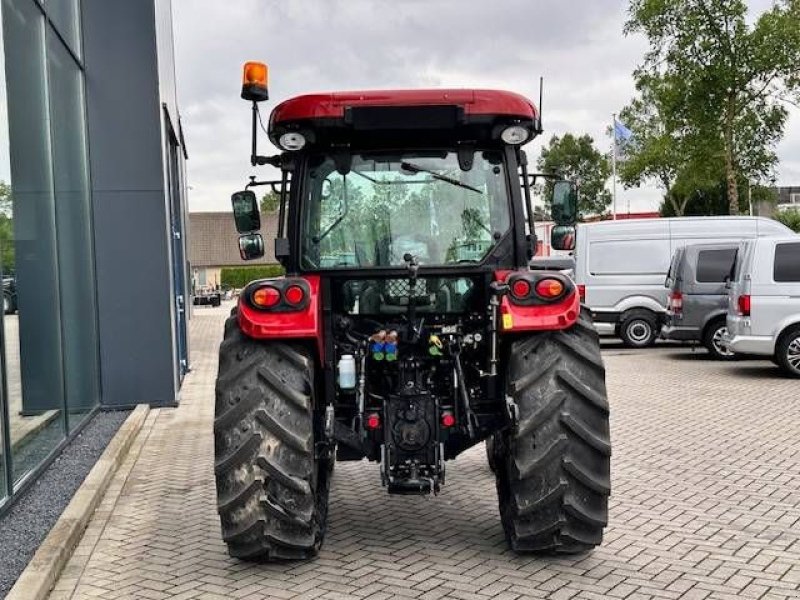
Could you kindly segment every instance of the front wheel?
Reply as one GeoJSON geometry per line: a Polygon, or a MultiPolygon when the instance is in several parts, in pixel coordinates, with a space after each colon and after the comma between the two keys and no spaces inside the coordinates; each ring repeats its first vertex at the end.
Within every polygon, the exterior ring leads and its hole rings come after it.
{"type": "Polygon", "coordinates": [[[777,344],[775,357],[779,366],[789,375],[800,378],[800,327],[795,327],[781,335],[777,344]]]}
{"type": "Polygon", "coordinates": [[[728,332],[725,320],[720,319],[710,324],[706,329],[703,339],[703,343],[709,353],[714,359],[721,360],[733,360],[735,356],[734,352],[724,343],[724,339],[728,332]]]}
{"type": "Polygon", "coordinates": [[[603,530],[607,523],[610,488],[610,454],[609,408],[606,397],[605,374],[598,337],[587,310],[583,309],[577,323],[569,330],[536,334],[514,341],[510,350],[507,377],[507,391],[518,407],[519,421],[515,429],[501,435],[502,444],[494,446],[498,461],[496,477],[501,519],[511,549],[521,552],[574,553],[586,551],[601,543],[603,530]]]}
{"type": "Polygon", "coordinates": [[[315,456],[315,439],[320,433],[320,417],[314,413],[314,362],[306,349],[294,344],[251,340],[240,332],[234,315],[229,318],[225,328],[225,338],[221,345],[214,425],[217,502],[223,537],[231,556],[251,560],[303,559],[313,557],[321,546],[326,528],[329,485],[333,462],[315,456]]]}

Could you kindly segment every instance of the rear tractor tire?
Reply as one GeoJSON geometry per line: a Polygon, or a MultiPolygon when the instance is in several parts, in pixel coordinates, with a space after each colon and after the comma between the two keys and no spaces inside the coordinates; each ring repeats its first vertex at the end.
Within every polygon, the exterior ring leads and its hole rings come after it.
{"type": "Polygon", "coordinates": [[[502,434],[493,444],[494,455],[498,461],[496,476],[501,519],[509,545],[513,551],[568,554],[584,552],[601,543],[603,530],[607,523],[610,488],[610,456],[609,407],[607,401],[604,370],[598,337],[588,312],[584,307],[577,323],[569,330],[536,334],[515,341],[510,350],[507,376],[508,391],[518,408],[519,420],[515,428],[502,434]]]}
{"type": "Polygon", "coordinates": [[[311,558],[319,551],[326,529],[328,496],[333,460],[315,457],[315,438],[320,435],[320,417],[314,413],[314,362],[309,352],[301,346],[289,343],[256,341],[244,336],[237,326],[235,312],[225,324],[225,338],[221,345],[214,423],[217,504],[223,536],[231,556],[244,559],[264,561],[311,558]]]}

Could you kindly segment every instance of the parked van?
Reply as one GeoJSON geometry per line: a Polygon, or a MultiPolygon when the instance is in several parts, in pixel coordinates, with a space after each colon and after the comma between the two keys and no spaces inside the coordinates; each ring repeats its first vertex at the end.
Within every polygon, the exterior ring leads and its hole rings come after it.
{"type": "Polygon", "coordinates": [[[601,334],[617,334],[629,347],[644,347],[652,344],[659,333],[666,313],[667,293],[664,282],[674,252],[685,245],[709,242],[738,242],[745,239],[766,236],[778,236],[791,234],[791,230],[774,220],[756,217],[684,217],[675,218],[606,221],[578,225],[576,235],[576,281],[594,315],[596,327],[601,334]]]}
{"type": "Polygon", "coordinates": [[[800,236],[795,235],[786,237],[754,240],[742,244],[739,248],[728,297],[729,307],[727,322],[728,334],[724,340],[733,352],[769,356],[790,375],[800,378],[800,236]]]}
{"type": "Polygon", "coordinates": [[[664,339],[702,343],[713,357],[720,359],[731,359],[735,355],[722,341],[727,331],[726,324],[728,305],[728,291],[726,287],[737,253],[738,244],[732,243],[688,245],[677,249],[672,259],[665,284],[668,289],[668,301],[665,319],[661,334],[664,339]]]}

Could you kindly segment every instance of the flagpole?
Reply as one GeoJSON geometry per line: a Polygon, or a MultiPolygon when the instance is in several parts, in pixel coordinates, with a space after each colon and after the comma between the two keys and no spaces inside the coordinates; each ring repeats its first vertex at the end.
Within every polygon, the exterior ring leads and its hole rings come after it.
{"type": "Polygon", "coordinates": [[[612,219],[616,221],[617,215],[616,206],[617,202],[616,183],[617,176],[616,165],[616,149],[617,145],[616,140],[616,113],[612,113],[612,118],[612,219]]]}

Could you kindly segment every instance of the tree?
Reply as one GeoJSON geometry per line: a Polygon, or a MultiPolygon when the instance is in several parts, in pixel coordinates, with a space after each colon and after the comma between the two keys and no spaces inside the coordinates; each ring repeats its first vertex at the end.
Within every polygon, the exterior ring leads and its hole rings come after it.
{"type": "Polygon", "coordinates": [[[280,194],[272,189],[263,195],[260,202],[260,212],[267,214],[276,212],[279,208],[280,202],[280,194]]]}
{"type": "Polygon", "coordinates": [[[11,186],[0,180],[0,269],[4,273],[14,272],[15,266],[15,249],[12,210],[13,203],[11,194],[12,190],[11,186]]]}
{"type": "Polygon", "coordinates": [[[719,166],[725,180],[729,214],[739,214],[739,188],[741,179],[769,182],[777,159],[773,148],[782,137],[788,113],[783,103],[800,100],[800,26],[800,0],[779,0],[750,26],[746,21],[747,7],[743,0],[632,0],[625,33],[642,33],[648,38],[650,49],[634,76],[643,99],[650,93],[659,101],[657,106],[668,133],[679,132],[679,150],[686,153],[686,160],[693,165],[719,166]]]}
{"type": "Polygon", "coordinates": [[[774,215],[774,219],[782,223],[794,231],[800,234],[800,209],[794,208],[790,208],[790,209],[779,211],[774,215]]]}
{"type": "Polygon", "coordinates": [[[11,217],[13,209],[12,196],[12,187],[8,184],[1,180],[0,181],[0,213],[8,217],[11,217]]]}
{"type": "MultiPolygon", "coordinates": [[[[541,152],[538,162],[539,170],[546,173],[555,172],[560,177],[578,182],[580,191],[579,212],[581,216],[604,213],[610,204],[611,195],[604,185],[611,174],[611,167],[609,159],[595,148],[593,138],[588,135],[576,136],[567,132],[563,137],[553,136],[541,152]]],[[[545,197],[550,199],[552,183],[549,179],[545,186],[545,197]]]]}

